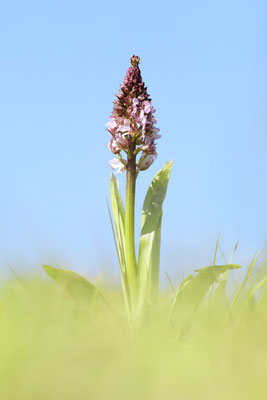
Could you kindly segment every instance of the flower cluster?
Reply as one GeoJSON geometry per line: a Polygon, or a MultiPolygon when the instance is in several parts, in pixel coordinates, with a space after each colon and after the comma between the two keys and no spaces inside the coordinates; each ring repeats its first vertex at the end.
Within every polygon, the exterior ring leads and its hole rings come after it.
{"type": "Polygon", "coordinates": [[[142,79],[139,66],[140,58],[136,56],[132,56],[131,61],[131,66],[128,70],[118,93],[114,102],[114,107],[108,122],[106,125],[111,137],[107,146],[112,153],[116,154],[119,158],[111,160],[110,165],[113,168],[118,168],[119,173],[127,168],[127,161],[122,158],[121,151],[125,152],[129,158],[135,157],[140,152],[140,157],[136,165],[138,171],[147,169],[153,162],[157,155],[155,140],[159,138],[159,129],[155,127],[157,121],[154,115],[156,110],[152,105],[144,83],[142,79]]]}

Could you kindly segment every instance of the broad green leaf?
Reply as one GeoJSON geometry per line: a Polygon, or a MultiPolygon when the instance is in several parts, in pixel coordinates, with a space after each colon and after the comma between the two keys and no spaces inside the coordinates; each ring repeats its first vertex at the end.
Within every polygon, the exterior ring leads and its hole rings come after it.
{"type": "Polygon", "coordinates": [[[61,269],[57,269],[53,267],[47,265],[43,265],[44,269],[49,276],[67,292],[74,302],[79,306],[86,307],[91,305],[97,300],[106,303],[105,299],[99,291],[86,279],[75,272],[61,269]]]}
{"type": "Polygon", "coordinates": [[[184,280],[179,287],[173,304],[172,311],[182,310],[184,309],[187,313],[194,312],[200,304],[204,298],[212,284],[218,281],[219,277],[227,271],[232,269],[236,269],[241,267],[239,265],[231,264],[225,265],[217,265],[202,268],[195,271],[199,273],[194,277],[191,275],[184,280]]]}
{"type": "Polygon", "coordinates": [[[113,219],[113,224],[111,216],[110,217],[113,233],[115,243],[120,266],[122,280],[123,290],[127,308],[129,312],[129,296],[127,280],[126,262],[125,251],[125,213],[124,208],[119,189],[119,185],[118,181],[113,174],[111,174],[110,185],[110,194],[112,211],[113,219]]]}
{"type": "Polygon", "coordinates": [[[236,264],[228,264],[224,265],[216,265],[205,267],[199,268],[201,269],[196,269],[195,272],[203,273],[206,272],[214,274],[220,274],[232,269],[236,269],[241,268],[241,266],[236,264]]]}
{"type": "Polygon", "coordinates": [[[156,293],[158,289],[159,275],[160,247],[161,237],[162,207],[166,194],[173,160],[164,165],[164,166],[156,175],[152,181],[146,195],[143,206],[141,224],[141,233],[139,245],[138,267],[139,293],[140,302],[142,305],[146,297],[156,293]]]}

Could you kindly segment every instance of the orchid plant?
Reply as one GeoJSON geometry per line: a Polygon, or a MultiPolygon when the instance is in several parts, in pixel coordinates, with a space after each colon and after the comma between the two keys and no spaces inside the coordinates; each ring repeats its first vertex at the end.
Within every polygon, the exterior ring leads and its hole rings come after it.
{"type": "MultiPolygon", "coordinates": [[[[125,303],[128,317],[132,320],[136,319],[148,305],[155,304],[159,291],[159,271],[162,213],[162,207],[166,194],[173,160],[167,162],[154,178],[149,187],[143,204],[138,256],[136,258],[135,233],[135,203],[136,181],[139,173],[148,169],[152,164],[157,156],[156,147],[156,140],[160,138],[159,129],[156,125],[155,110],[142,78],[139,66],[141,59],[133,54],[130,66],[114,102],[114,106],[107,125],[107,130],[111,136],[107,146],[115,156],[109,163],[115,174],[111,174],[110,189],[112,216],[110,216],[120,268],[125,303]],[[126,197],[124,206],[115,175],[126,170],[126,197]]],[[[239,265],[232,264],[232,257],[227,265],[215,265],[219,242],[218,238],[213,265],[197,270],[197,276],[190,275],[182,281],[171,301],[170,316],[174,316],[180,310],[186,308],[187,317],[203,299],[208,291],[216,285],[216,294],[224,291],[229,270],[239,268],[239,265]],[[191,312],[187,305],[193,305],[191,312]]],[[[90,282],[75,272],[57,269],[45,264],[44,268],[48,275],[61,285],[80,306],[87,305],[97,299],[101,302],[106,304],[104,297],[90,282]]]]}
{"type": "Polygon", "coordinates": [[[156,110],[152,105],[151,99],[142,78],[139,66],[140,58],[134,55],[131,58],[131,65],[127,72],[114,104],[113,110],[107,124],[107,129],[111,136],[107,146],[117,157],[110,161],[111,168],[118,169],[116,173],[126,171],[126,190],[125,209],[120,195],[118,182],[114,175],[111,176],[111,201],[116,245],[121,271],[125,300],[129,312],[134,315],[140,311],[146,303],[151,301],[151,298],[157,295],[159,282],[159,268],[162,210],[162,205],[166,194],[172,162],[167,163],[154,178],[148,190],[143,207],[138,261],[135,252],[135,200],[136,180],[139,173],[149,168],[157,156],[155,141],[160,138],[159,129],[155,126],[157,121],[154,115],[156,110]]]}

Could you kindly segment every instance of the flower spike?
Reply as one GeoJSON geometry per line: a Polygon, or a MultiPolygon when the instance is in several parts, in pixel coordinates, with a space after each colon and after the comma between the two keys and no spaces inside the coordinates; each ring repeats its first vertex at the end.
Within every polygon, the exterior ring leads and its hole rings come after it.
{"type": "Polygon", "coordinates": [[[139,170],[145,170],[152,164],[157,155],[155,140],[160,139],[159,128],[155,127],[157,121],[154,115],[156,110],[152,105],[151,100],[141,76],[139,65],[141,59],[134,54],[130,59],[131,65],[126,74],[126,75],[114,102],[114,107],[108,122],[106,125],[111,137],[107,146],[112,153],[118,155],[123,151],[127,154],[129,159],[138,154],[140,155],[140,165],[137,161],[135,167],[139,170]]]}

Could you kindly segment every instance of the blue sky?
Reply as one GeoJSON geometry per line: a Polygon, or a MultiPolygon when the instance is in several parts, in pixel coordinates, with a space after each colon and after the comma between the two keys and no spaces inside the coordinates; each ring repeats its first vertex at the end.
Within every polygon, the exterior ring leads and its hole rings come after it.
{"type": "MultiPolygon", "coordinates": [[[[266,110],[267,102],[266,1],[138,1],[132,2],[112,1],[0,1],[0,174],[1,184],[0,217],[0,264],[3,272],[10,266],[37,271],[42,262],[69,267],[89,275],[101,273],[116,275],[118,269],[105,200],[109,195],[109,160],[113,156],[104,145],[109,141],[105,126],[112,108],[112,103],[129,65],[132,53],[140,55],[142,75],[152,99],[162,136],[158,144],[158,158],[152,167],[138,177],[136,208],[138,233],[143,198],[150,181],[167,160],[175,158],[164,211],[161,266],[173,276],[178,276],[182,271],[206,265],[211,260],[218,233],[222,235],[221,249],[227,255],[238,238],[242,240],[235,261],[247,263],[254,253],[267,248],[267,188],[267,123],[266,110]]],[[[125,174],[118,178],[123,191],[125,174]]]]}

